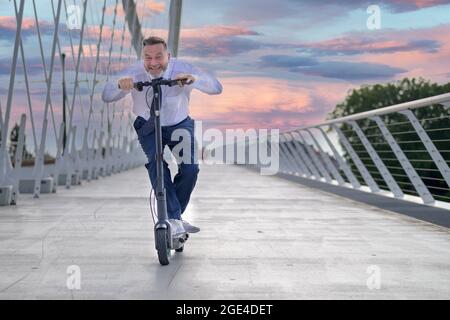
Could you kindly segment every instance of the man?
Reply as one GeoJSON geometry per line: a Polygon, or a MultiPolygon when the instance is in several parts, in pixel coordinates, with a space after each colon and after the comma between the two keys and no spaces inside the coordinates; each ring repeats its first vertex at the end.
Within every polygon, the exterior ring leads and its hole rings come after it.
{"type": "MultiPolygon", "coordinates": [[[[178,172],[172,182],[167,162],[164,161],[164,182],[166,190],[168,217],[175,234],[187,232],[191,233],[200,232],[199,228],[180,218],[187,206],[192,192],[195,186],[199,170],[198,165],[194,159],[194,147],[195,143],[194,132],[194,120],[190,118],[188,105],[191,92],[194,88],[208,94],[221,94],[222,86],[217,79],[186,62],[172,58],[168,51],[166,42],[161,38],[152,36],[143,41],[143,61],[139,61],[127,68],[121,75],[119,80],[109,81],[104,88],[102,95],[103,101],[108,102],[118,101],[131,92],[133,101],[133,112],[137,117],[133,125],[137,133],[140,144],[148,159],[146,166],[154,191],[156,188],[155,137],[153,116],[150,120],[151,113],[146,101],[146,88],[142,91],[133,90],[133,83],[140,81],[150,81],[155,78],[163,77],[165,79],[180,79],[179,86],[162,86],[162,101],[160,119],[161,119],[163,148],[167,145],[171,151],[178,142],[171,139],[172,132],[177,129],[184,129],[189,133],[191,146],[191,161],[181,162],[178,166],[178,172]]],[[[154,95],[151,88],[147,97],[150,104],[154,95]]]]}

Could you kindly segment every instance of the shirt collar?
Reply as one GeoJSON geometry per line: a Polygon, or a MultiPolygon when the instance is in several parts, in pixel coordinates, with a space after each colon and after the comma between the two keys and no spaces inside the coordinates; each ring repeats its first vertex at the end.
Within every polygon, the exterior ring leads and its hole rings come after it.
{"type": "Polygon", "coordinates": [[[174,61],[171,57],[169,60],[168,66],[166,70],[163,74],[163,78],[167,79],[171,78],[172,71],[173,67],[174,61]]]}

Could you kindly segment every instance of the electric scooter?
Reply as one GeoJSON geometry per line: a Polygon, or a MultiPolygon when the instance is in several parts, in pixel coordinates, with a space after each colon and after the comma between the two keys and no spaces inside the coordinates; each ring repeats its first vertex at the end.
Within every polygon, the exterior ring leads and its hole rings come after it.
{"type": "Polygon", "coordinates": [[[154,116],[155,132],[156,152],[155,156],[157,172],[157,181],[155,193],[156,201],[156,220],[155,222],[154,212],[152,204],[152,198],[150,195],[150,206],[152,211],[152,215],[155,223],[154,229],[155,237],[155,245],[157,252],[159,261],[161,265],[168,265],[171,251],[182,252],[189,235],[188,233],[178,234],[172,238],[171,224],[168,220],[166,194],[164,182],[162,132],[160,118],[160,111],[162,98],[161,87],[165,85],[170,87],[177,84],[181,81],[187,84],[186,79],[180,79],[174,80],[170,79],[156,78],[151,81],[134,83],[134,88],[139,91],[142,91],[144,87],[148,87],[146,94],[146,100],[147,104],[154,116]],[[151,87],[153,91],[152,107],[149,105],[147,97],[151,87]]]}

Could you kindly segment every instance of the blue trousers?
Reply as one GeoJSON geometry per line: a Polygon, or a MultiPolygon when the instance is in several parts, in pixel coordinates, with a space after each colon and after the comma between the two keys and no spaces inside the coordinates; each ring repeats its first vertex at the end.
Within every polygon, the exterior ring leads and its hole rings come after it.
{"type": "MultiPolygon", "coordinates": [[[[164,185],[166,190],[167,210],[169,219],[180,219],[189,202],[191,194],[196,184],[199,168],[195,155],[195,141],[194,132],[195,122],[189,116],[176,125],[162,127],[162,137],[163,151],[166,145],[172,150],[183,138],[178,141],[171,141],[172,132],[177,129],[183,129],[189,132],[190,138],[191,154],[189,163],[182,162],[178,164],[178,172],[172,181],[169,168],[166,161],[163,162],[164,180],[164,185]]],[[[138,139],[143,150],[147,157],[148,163],[144,165],[147,169],[153,189],[156,190],[157,178],[156,160],[155,157],[156,153],[155,134],[155,130],[146,130],[147,119],[138,116],[133,125],[138,135],[138,139]]],[[[177,157],[183,157],[183,150],[174,156],[177,157]]]]}

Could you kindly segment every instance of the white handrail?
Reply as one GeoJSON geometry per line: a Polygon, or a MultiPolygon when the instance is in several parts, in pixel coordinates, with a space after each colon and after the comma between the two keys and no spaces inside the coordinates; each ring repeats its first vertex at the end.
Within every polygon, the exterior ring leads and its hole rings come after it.
{"type": "Polygon", "coordinates": [[[434,104],[438,104],[448,102],[450,103],[450,93],[447,93],[438,95],[421,99],[389,106],[382,108],[364,112],[358,113],[351,115],[343,117],[330,120],[316,125],[308,126],[301,127],[293,130],[289,130],[283,133],[311,128],[316,128],[333,124],[363,119],[371,117],[383,115],[391,113],[397,112],[408,109],[414,109],[434,104]]]}

